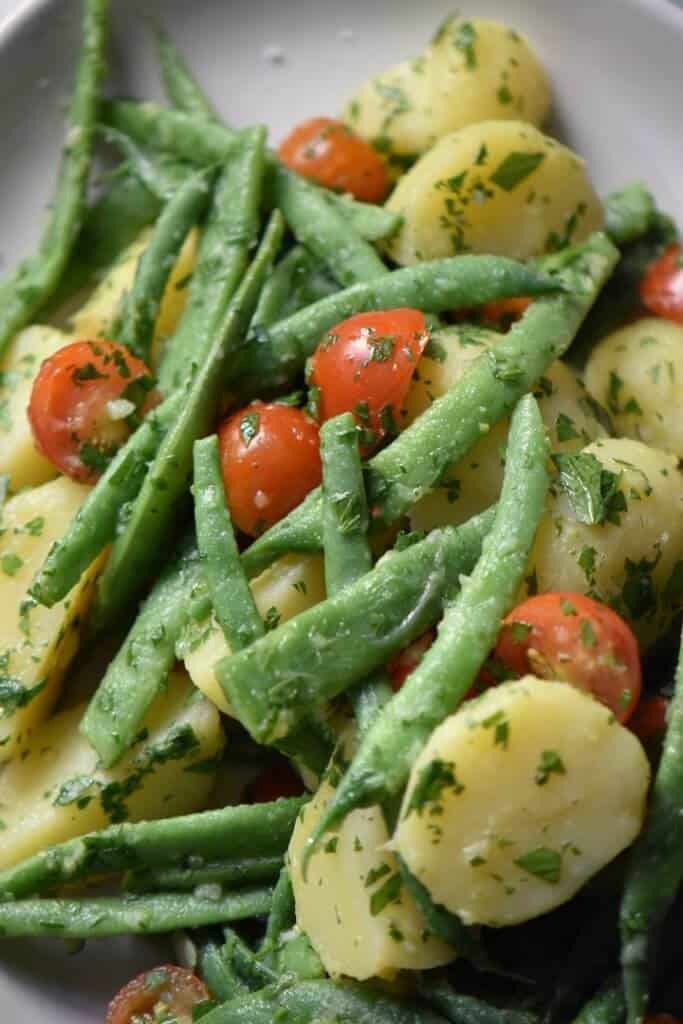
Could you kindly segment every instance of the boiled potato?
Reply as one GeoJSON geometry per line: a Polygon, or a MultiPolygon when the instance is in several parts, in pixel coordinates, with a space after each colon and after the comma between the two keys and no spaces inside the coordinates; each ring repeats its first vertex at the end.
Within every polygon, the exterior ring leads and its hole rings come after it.
{"type": "Polygon", "coordinates": [[[31,326],[21,331],[14,337],[2,359],[2,373],[0,377],[0,473],[9,476],[9,487],[14,491],[44,483],[57,475],[57,470],[51,462],[40,453],[36,447],[28,418],[27,411],[34,379],[42,362],[72,340],[68,335],[49,326],[31,326]]]}
{"type": "Polygon", "coordinates": [[[607,336],[592,352],[585,369],[586,385],[591,394],[609,409],[617,434],[640,440],[683,457],[683,421],[681,417],[683,406],[683,326],[664,319],[651,317],[639,320],[607,336]]]}
{"type": "MultiPolygon", "coordinates": [[[[293,554],[281,558],[254,580],[251,585],[256,605],[264,621],[271,626],[292,618],[325,598],[322,556],[317,555],[293,554]]],[[[214,665],[231,651],[216,620],[211,618],[197,625],[183,645],[182,655],[187,670],[195,685],[224,713],[233,714],[230,705],[215,676],[214,665]]]]}
{"type": "Polygon", "coordinates": [[[466,924],[513,925],[546,913],[570,899],[591,877],[634,841],[643,823],[650,765],[640,743],[603,705],[568,684],[526,676],[522,681],[501,684],[465,706],[436,729],[413,766],[392,845],[438,903],[457,913],[466,924]]]}
{"type": "MultiPolygon", "coordinates": [[[[486,432],[464,459],[445,476],[444,484],[418,502],[410,512],[413,529],[427,530],[448,524],[458,525],[498,500],[503,479],[504,453],[509,421],[505,419],[486,432]]],[[[501,340],[501,335],[497,332],[467,325],[458,325],[436,332],[421,359],[404,405],[406,425],[414,421],[433,401],[447,392],[461,377],[472,362],[501,340]]],[[[597,419],[579,380],[567,365],[558,360],[547,371],[536,390],[542,415],[548,431],[552,449],[556,451],[576,451],[592,440],[604,435],[604,430],[597,419]]]]}
{"type": "MultiPolygon", "coordinates": [[[[424,919],[401,883],[396,858],[385,849],[389,836],[381,809],[377,806],[354,811],[309,860],[306,881],[302,874],[302,854],[306,842],[334,792],[329,776],[298,818],[290,843],[288,856],[295,898],[297,923],[306,933],[328,972],[334,976],[343,975],[361,980],[373,977],[392,977],[399,968],[425,969],[449,962],[456,954],[451,948],[427,933],[424,919]]],[[[352,735],[348,730],[342,742],[343,754],[333,760],[328,776],[339,773],[337,762],[351,753],[352,735]]]]}
{"type": "Polygon", "coordinates": [[[549,496],[547,509],[541,521],[530,559],[526,585],[527,591],[572,591],[589,594],[611,605],[629,621],[643,646],[650,644],[668,625],[683,599],[683,477],[674,456],[628,439],[604,439],[589,445],[583,452],[596,458],[604,470],[616,475],[619,497],[612,504],[611,520],[592,525],[580,521],[565,489],[556,481],[549,496]]]}
{"type": "Polygon", "coordinates": [[[217,710],[194,690],[185,673],[173,673],[166,689],[155,701],[143,725],[149,734],[138,742],[115,768],[106,770],[100,765],[96,754],[79,731],[84,705],[61,712],[37,729],[24,757],[12,759],[0,777],[0,817],[4,826],[0,848],[0,869],[6,868],[44,848],[116,822],[154,819],[197,811],[205,807],[215,777],[209,763],[221,753],[224,741],[217,710]]]}
{"type": "Polygon", "coordinates": [[[445,21],[433,41],[419,57],[402,63],[368,80],[345,107],[344,117],[351,128],[390,156],[405,158],[421,155],[445,135],[476,122],[493,119],[521,119],[540,125],[548,112],[550,100],[548,81],[543,68],[525,38],[502,24],[487,19],[452,16],[445,21]]]}
{"type": "MultiPolygon", "coordinates": [[[[71,322],[71,331],[77,338],[90,339],[109,336],[123,296],[132,287],[139,260],[149,241],[151,230],[145,229],[107,274],[85,304],[74,315],[71,322]]],[[[198,230],[192,229],[188,234],[168,280],[155,326],[152,363],[156,362],[163,339],[172,334],[182,314],[187,295],[188,278],[194,267],[198,241],[198,230]]]]}
{"type": "Polygon", "coordinates": [[[88,606],[101,558],[91,565],[65,599],[49,609],[27,600],[27,589],[53,543],[63,535],[90,491],[88,487],[63,476],[11,498],[4,507],[0,545],[0,602],[3,612],[0,622],[0,657],[2,661],[2,674],[0,678],[0,762],[31,746],[35,729],[50,713],[60,692],[61,679],[78,646],[80,625],[88,606]]]}
{"type": "Polygon", "coordinates": [[[386,243],[390,256],[403,266],[465,252],[496,254],[524,260],[556,249],[570,241],[580,241],[602,224],[602,209],[590,183],[582,161],[571,151],[530,125],[519,121],[490,120],[474,124],[441,139],[400,181],[386,206],[404,218],[400,230],[386,243]]]}

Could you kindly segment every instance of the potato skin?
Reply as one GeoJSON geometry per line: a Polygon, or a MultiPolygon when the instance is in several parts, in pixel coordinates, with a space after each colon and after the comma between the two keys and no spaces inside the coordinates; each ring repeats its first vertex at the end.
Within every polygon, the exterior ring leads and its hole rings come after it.
{"type": "Polygon", "coordinates": [[[636,439],[683,457],[683,330],[683,326],[661,318],[647,317],[626,326],[604,338],[592,352],[585,368],[585,381],[588,390],[609,412],[617,434],[636,439]]]}
{"type": "Polygon", "coordinates": [[[401,229],[385,244],[390,257],[403,266],[466,252],[491,254],[526,260],[560,248],[564,243],[581,241],[602,225],[602,208],[590,182],[581,158],[531,125],[520,121],[485,120],[445,136],[411,168],[398,184],[386,206],[403,217],[401,229]]]}
{"type": "MultiPolygon", "coordinates": [[[[509,423],[506,419],[489,430],[462,461],[448,472],[443,485],[422,499],[411,509],[410,518],[414,529],[427,530],[448,524],[458,525],[497,501],[503,478],[503,458],[509,423]]],[[[407,396],[403,424],[407,425],[457,382],[471,363],[499,341],[502,335],[492,330],[462,324],[437,331],[418,365],[415,379],[407,396]]],[[[559,360],[550,367],[536,390],[543,418],[553,451],[577,451],[591,441],[604,436],[604,429],[596,417],[581,382],[566,364],[559,360]]]]}
{"type": "Polygon", "coordinates": [[[590,595],[614,607],[631,625],[643,649],[651,644],[667,628],[683,599],[681,576],[683,572],[683,478],[675,456],[633,440],[610,438],[593,442],[584,451],[594,455],[605,469],[617,474],[626,505],[617,522],[589,525],[577,521],[566,494],[556,486],[552,488],[530,558],[524,596],[533,591],[573,591],[590,595]]]}
{"type": "MultiPolygon", "coordinates": [[[[399,969],[426,969],[444,964],[455,958],[455,951],[426,932],[426,924],[411,897],[400,884],[397,859],[385,848],[390,836],[381,810],[378,806],[354,810],[312,857],[304,881],[301,864],[304,845],[334,791],[331,778],[339,773],[340,755],[309,804],[301,812],[290,841],[288,857],[296,905],[297,923],[308,935],[329,974],[364,980],[374,977],[392,978],[399,969]],[[381,891],[396,885],[396,890],[382,907],[381,891]]],[[[345,758],[351,755],[353,734],[348,728],[342,740],[345,758]]]]}
{"type": "Polygon", "coordinates": [[[436,901],[459,915],[466,924],[513,925],[547,912],[569,900],[592,876],[634,841],[642,825],[650,774],[648,760],[636,736],[618,724],[607,708],[568,684],[529,677],[492,688],[479,699],[467,703],[435,730],[413,768],[392,845],[436,901]]]}
{"type": "Polygon", "coordinates": [[[495,119],[521,119],[536,125],[542,124],[550,107],[550,91],[546,73],[526,38],[503,25],[489,19],[452,16],[445,21],[432,41],[418,58],[400,63],[371,78],[363,84],[345,107],[344,119],[352,129],[391,158],[409,158],[421,155],[446,134],[480,121],[495,119]]]}

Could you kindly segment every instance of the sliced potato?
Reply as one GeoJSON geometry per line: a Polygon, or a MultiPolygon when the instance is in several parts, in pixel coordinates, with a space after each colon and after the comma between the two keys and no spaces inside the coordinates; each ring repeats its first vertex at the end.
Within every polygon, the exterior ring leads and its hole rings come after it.
{"type": "Polygon", "coordinates": [[[343,116],[351,128],[390,156],[402,158],[419,156],[445,135],[476,122],[493,119],[520,119],[540,125],[547,114],[550,98],[548,81],[542,66],[525,38],[502,24],[487,19],[452,16],[446,20],[432,42],[418,58],[406,61],[372,77],[358,91],[346,106],[343,116]]]}
{"type": "MultiPolygon", "coordinates": [[[[446,474],[443,485],[422,499],[410,510],[411,523],[414,529],[427,530],[448,524],[458,525],[498,500],[503,478],[504,454],[509,424],[507,418],[490,429],[486,423],[482,424],[482,438],[461,462],[446,474]]],[[[435,400],[447,392],[461,377],[471,363],[502,339],[498,332],[462,324],[436,332],[420,362],[405,403],[405,424],[411,423],[435,400]]],[[[576,451],[591,441],[603,436],[605,432],[595,415],[582,384],[570,368],[558,359],[548,370],[536,390],[540,408],[554,451],[576,451]]]]}
{"type": "Polygon", "coordinates": [[[25,328],[14,337],[2,359],[2,374],[0,378],[0,474],[8,475],[10,490],[17,491],[25,487],[37,486],[55,477],[58,471],[51,462],[40,453],[35,445],[27,413],[33,382],[42,361],[72,340],[68,335],[51,327],[38,325],[25,328]]]}
{"type": "Polygon", "coordinates": [[[637,321],[607,336],[592,352],[585,369],[586,385],[591,394],[609,410],[617,433],[624,436],[631,437],[683,457],[683,420],[680,415],[683,408],[683,326],[661,318],[649,317],[637,321]]]}
{"type": "MultiPolygon", "coordinates": [[[[322,557],[318,555],[293,554],[281,558],[254,580],[251,585],[257,608],[266,623],[272,625],[289,619],[324,599],[324,578],[322,557]]],[[[230,649],[217,622],[212,618],[197,625],[192,636],[187,639],[183,653],[183,660],[193,682],[220,710],[227,714],[232,714],[231,708],[215,676],[214,669],[216,662],[230,653],[230,649]]]]}
{"type": "MultiPolygon", "coordinates": [[[[340,828],[310,860],[305,881],[302,874],[301,863],[304,845],[334,792],[329,776],[299,816],[290,843],[288,856],[296,905],[297,924],[305,931],[328,972],[334,976],[343,975],[361,980],[376,977],[390,978],[400,969],[425,969],[446,963],[455,957],[455,951],[427,933],[424,919],[401,883],[396,858],[385,849],[389,836],[380,807],[356,810],[346,818],[340,828]]],[[[350,751],[352,735],[346,730],[346,752],[350,751]]],[[[327,776],[335,774],[335,760],[327,776]]]]}
{"type": "Polygon", "coordinates": [[[195,691],[184,673],[173,673],[166,689],[156,700],[144,724],[143,736],[115,768],[106,770],[100,766],[97,756],[79,731],[84,705],[61,712],[35,731],[30,747],[6,766],[0,778],[0,818],[3,822],[0,867],[4,869],[48,846],[119,821],[161,818],[200,810],[206,805],[215,775],[210,762],[221,752],[224,742],[217,710],[195,691]]]}
{"type": "Polygon", "coordinates": [[[643,647],[649,645],[666,629],[683,601],[683,477],[674,456],[632,440],[622,439],[603,439],[593,443],[583,450],[597,459],[604,469],[616,475],[620,497],[608,521],[592,525],[580,522],[564,488],[555,485],[549,497],[547,510],[541,521],[529,563],[526,590],[585,592],[612,606],[629,621],[643,647]]]}
{"type": "MultiPolygon", "coordinates": [[[[148,227],[125,251],[118,262],[113,266],[87,301],[74,315],[71,322],[71,331],[77,338],[90,339],[109,337],[124,294],[132,288],[139,260],[147,245],[151,232],[148,227]]],[[[187,295],[188,277],[194,266],[198,241],[198,229],[193,229],[188,234],[169,278],[156,322],[153,343],[153,364],[157,359],[161,342],[172,333],[182,313],[187,295]]]]}
{"type": "Polygon", "coordinates": [[[53,542],[62,536],[91,489],[63,476],[34,489],[23,492],[9,500],[4,507],[0,545],[0,603],[3,613],[0,623],[0,653],[4,694],[0,688],[0,760],[6,760],[31,746],[35,729],[50,713],[59,695],[62,677],[78,646],[80,625],[88,606],[101,559],[91,565],[65,599],[48,609],[27,600],[27,591],[34,575],[42,564],[53,542]]]}
{"type": "Polygon", "coordinates": [[[618,724],[606,707],[567,684],[530,677],[493,688],[477,700],[467,704],[436,729],[412,769],[393,846],[436,901],[459,915],[465,923],[497,926],[517,924],[543,914],[567,901],[595,874],[635,839],[643,823],[650,771],[647,758],[635,735],[618,724]]]}
{"type": "Polygon", "coordinates": [[[518,121],[489,120],[474,124],[445,136],[403,176],[386,206],[403,217],[402,227],[386,244],[392,258],[402,266],[468,252],[496,254],[524,260],[554,250],[568,242],[580,241],[602,224],[602,208],[587,177],[582,159],[531,125],[518,121]]]}

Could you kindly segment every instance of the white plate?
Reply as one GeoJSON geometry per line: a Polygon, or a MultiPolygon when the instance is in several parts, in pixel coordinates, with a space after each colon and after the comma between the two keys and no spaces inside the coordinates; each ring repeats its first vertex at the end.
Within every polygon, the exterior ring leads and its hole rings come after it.
{"type": "MultiPolygon", "coordinates": [[[[260,120],[268,125],[275,141],[295,122],[306,116],[337,111],[352,88],[371,72],[418,52],[453,3],[448,0],[247,0],[161,0],[143,5],[133,0],[115,0],[114,91],[159,98],[159,86],[142,16],[156,13],[173,34],[223,114],[238,125],[260,120]]],[[[683,13],[663,0],[462,0],[458,7],[474,14],[495,16],[528,34],[552,76],[555,95],[555,128],[588,162],[590,173],[600,192],[640,177],[648,182],[663,207],[683,219],[680,99],[683,88],[683,13]]],[[[62,113],[77,45],[80,3],[70,0],[26,2],[0,33],[0,268],[30,251],[38,236],[52,188],[62,134],[62,113]]],[[[164,942],[94,941],[78,956],[68,956],[57,941],[0,944],[0,1023],[9,1024],[38,1021],[59,1024],[102,1021],[108,997],[132,974],[153,964],[165,955],[164,942]]]]}

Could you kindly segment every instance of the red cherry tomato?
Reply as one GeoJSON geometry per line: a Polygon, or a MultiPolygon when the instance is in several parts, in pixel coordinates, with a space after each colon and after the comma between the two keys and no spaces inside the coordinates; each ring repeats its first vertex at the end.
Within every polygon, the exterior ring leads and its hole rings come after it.
{"type": "Polygon", "coordinates": [[[141,974],[124,986],[109,1004],[105,1024],[153,1024],[155,1020],[171,1018],[179,1024],[192,1024],[192,1008],[198,1004],[209,999],[208,991],[202,982],[189,970],[173,965],[165,965],[141,974]],[[168,1011],[165,1017],[162,1011],[168,1011]]]}
{"type": "Polygon", "coordinates": [[[640,288],[640,298],[647,309],[659,316],[683,324],[683,248],[679,245],[673,244],[663,254],[649,266],[641,281],[640,288]]]}
{"type": "Polygon", "coordinates": [[[486,322],[503,327],[508,327],[521,318],[533,300],[526,297],[516,297],[487,302],[482,308],[482,317],[486,322]]]}
{"type": "Polygon", "coordinates": [[[356,199],[372,203],[381,203],[389,191],[390,183],[384,163],[374,148],[352,132],[341,122],[323,116],[303,121],[279,145],[278,154],[282,163],[302,176],[334,191],[351,193],[356,199]]]}
{"type": "Polygon", "coordinates": [[[431,647],[436,635],[435,630],[429,630],[390,660],[387,667],[391,686],[395,693],[401,688],[407,678],[421,662],[427,650],[431,647]]]}
{"type": "Polygon", "coordinates": [[[309,378],[310,385],[318,390],[318,416],[323,421],[344,412],[353,412],[360,425],[380,438],[392,432],[415,370],[428,339],[424,315],[416,309],[400,308],[387,311],[357,314],[331,328],[320,343],[311,360],[309,378]]]}
{"type": "Polygon", "coordinates": [[[521,676],[529,672],[541,677],[566,681],[580,689],[593,695],[612,710],[619,721],[626,722],[639,700],[641,691],[641,667],[637,642],[629,626],[610,608],[592,599],[576,593],[548,593],[529,598],[512,611],[503,622],[495,650],[494,657],[507,668],[521,676]]]}
{"type": "Polygon", "coordinates": [[[256,537],[292,510],[321,481],[321,466],[319,450],[319,430],[317,425],[303,410],[280,404],[267,404],[257,401],[226,418],[218,429],[221,464],[229,508],[234,522],[243,532],[256,537]]]}
{"type": "Polygon", "coordinates": [[[645,746],[652,742],[662,738],[666,730],[669,702],[666,698],[659,696],[645,697],[640,701],[628,723],[629,727],[638,737],[645,746]]]}
{"type": "Polygon", "coordinates": [[[60,471],[79,481],[94,482],[144,414],[158,399],[150,370],[124,347],[111,341],[77,341],[64,347],[43,362],[33,384],[28,410],[28,415],[37,447],[60,471]]]}
{"type": "Polygon", "coordinates": [[[270,802],[283,797],[298,797],[306,791],[300,776],[284,758],[264,769],[246,788],[246,797],[250,803],[259,803],[270,802]]]}

